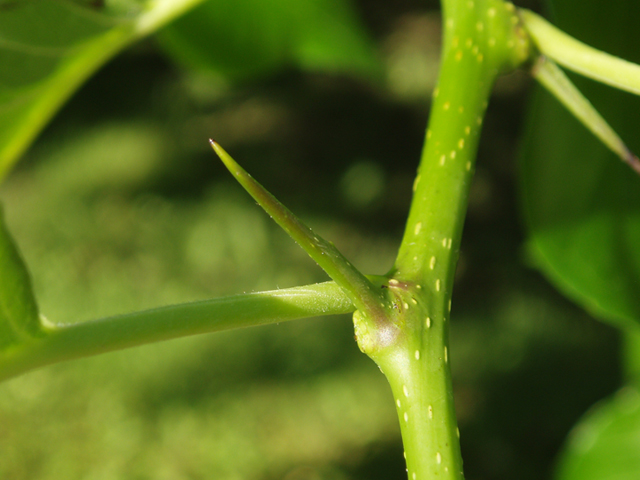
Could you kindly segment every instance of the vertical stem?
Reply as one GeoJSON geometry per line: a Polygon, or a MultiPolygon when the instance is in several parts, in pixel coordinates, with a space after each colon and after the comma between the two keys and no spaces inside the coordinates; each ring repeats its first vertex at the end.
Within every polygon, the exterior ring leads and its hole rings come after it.
{"type": "Polygon", "coordinates": [[[493,83],[499,72],[512,64],[518,64],[527,56],[527,45],[512,4],[496,0],[444,0],[443,6],[444,33],[441,64],[438,84],[433,93],[433,103],[422,156],[414,187],[414,196],[404,236],[395,265],[395,276],[416,281],[441,281],[441,290],[450,291],[467,204],[468,190],[472,176],[481,126],[493,83]]]}
{"type": "MultiPolygon", "coordinates": [[[[395,401],[404,445],[409,480],[440,478],[445,479],[463,479],[462,462],[449,365],[448,338],[448,323],[443,315],[431,315],[425,314],[417,318],[422,320],[422,327],[429,333],[422,336],[408,336],[391,358],[380,358],[380,365],[389,380],[395,401]]],[[[417,321],[411,324],[414,330],[420,329],[417,321]]]]}
{"type": "Polygon", "coordinates": [[[409,480],[440,478],[450,480],[463,479],[462,464],[450,373],[448,336],[452,286],[480,132],[492,85],[499,72],[522,63],[529,55],[528,42],[512,4],[499,0],[443,0],[444,39],[438,85],[434,92],[429,126],[414,189],[414,196],[404,236],[388,287],[396,311],[389,314],[389,335],[378,335],[383,341],[358,343],[379,365],[389,380],[395,400],[401,426],[409,480]]]}
{"type": "Polygon", "coordinates": [[[400,421],[406,455],[408,480],[434,478],[463,479],[462,461],[448,358],[449,315],[452,286],[482,121],[497,69],[486,65],[484,49],[479,48],[477,39],[468,35],[465,25],[476,18],[452,18],[445,9],[445,30],[442,61],[438,85],[434,91],[432,109],[421,161],[414,186],[414,197],[402,244],[395,265],[394,277],[420,285],[426,299],[425,312],[421,322],[415,322],[415,336],[422,342],[406,342],[415,345],[415,349],[405,347],[405,361],[390,379],[400,421]],[[424,358],[415,360],[419,351],[424,358]]]}

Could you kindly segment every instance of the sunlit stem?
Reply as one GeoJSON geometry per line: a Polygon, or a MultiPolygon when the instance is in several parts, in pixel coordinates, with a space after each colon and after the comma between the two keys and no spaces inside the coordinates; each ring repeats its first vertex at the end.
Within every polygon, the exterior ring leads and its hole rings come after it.
{"type": "Polygon", "coordinates": [[[460,242],[482,123],[494,81],[500,72],[512,70],[529,59],[530,50],[527,36],[511,3],[494,0],[444,0],[443,5],[444,35],[438,85],[434,92],[425,144],[414,188],[414,194],[404,236],[392,273],[395,283],[389,282],[389,290],[398,296],[400,334],[393,345],[371,353],[389,380],[394,394],[406,455],[408,480],[463,480],[462,460],[453,399],[453,391],[449,360],[449,333],[451,298],[460,242]]]}
{"type": "Polygon", "coordinates": [[[593,106],[581,93],[558,66],[552,61],[542,55],[536,62],[532,71],[535,78],[551,93],[582,123],[608,147],[637,172],[640,173],[640,160],[628,148],[622,140],[593,106]]]}
{"type": "Polygon", "coordinates": [[[340,314],[353,312],[355,307],[342,290],[333,282],[263,292],[243,294],[190,303],[181,304],[72,324],[54,324],[42,318],[43,334],[12,348],[0,351],[0,381],[46,365],[175,338],[192,335],[282,322],[308,317],[340,314]]]}

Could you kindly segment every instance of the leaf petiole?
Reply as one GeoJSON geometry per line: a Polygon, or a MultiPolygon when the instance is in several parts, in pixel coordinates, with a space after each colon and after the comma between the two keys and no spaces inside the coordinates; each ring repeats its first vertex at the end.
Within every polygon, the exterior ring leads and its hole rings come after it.
{"type": "Polygon", "coordinates": [[[538,15],[526,9],[518,9],[519,15],[532,39],[542,54],[571,70],[600,82],[610,85],[616,88],[640,95],[640,65],[636,64],[595,49],[575,39],[557,28],[538,15]]]}
{"type": "Polygon", "coordinates": [[[611,150],[615,153],[636,172],[640,175],[640,161],[637,156],[632,153],[623,141],[587,99],[582,94],[566,75],[555,63],[544,56],[540,56],[532,69],[533,76],[551,93],[582,123],[611,150]]]}

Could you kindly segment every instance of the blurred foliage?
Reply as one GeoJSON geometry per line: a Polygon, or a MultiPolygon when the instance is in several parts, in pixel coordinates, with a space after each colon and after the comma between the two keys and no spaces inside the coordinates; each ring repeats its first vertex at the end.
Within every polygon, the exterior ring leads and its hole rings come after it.
{"type": "Polygon", "coordinates": [[[109,59],[132,42],[152,32],[200,0],[167,0],[161,1],[139,0],[36,0],[5,0],[0,5],[0,178],[4,178],[12,166],[64,103],[84,81],[109,59]]]}
{"type": "Polygon", "coordinates": [[[236,0],[232,2],[209,0],[189,12],[164,30],[160,38],[170,53],[192,67],[204,69],[228,79],[239,80],[271,73],[285,66],[298,66],[305,69],[322,71],[359,73],[368,76],[381,74],[380,66],[368,37],[363,31],[358,17],[352,9],[349,0],[270,0],[236,0]]]}
{"type": "MultiPolygon", "coordinates": [[[[115,313],[239,292],[322,281],[326,277],[247,197],[218,163],[205,140],[212,135],[268,188],[366,273],[384,273],[391,265],[402,231],[424,132],[439,35],[434,13],[417,0],[363,1],[356,5],[375,37],[390,85],[384,89],[342,77],[288,70],[234,88],[170,63],[153,41],[145,42],[107,66],[69,103],[0,189],[8,224],[31,270],[41,311],[52,320],[73,322],[115,313]],[[417,64],[424,77],[422,86],[407,79],[417,64]]],[[[19,480],[76,479],[405,479],[402,450],[392,398],[383,375],[356,347],[349,317],[311,320],[172,341],[41,369],[0,385],[0,477],[19,480]]],[[[620,383],[617,335],[564,299],[522,261],[523,238],[516,206],[514,159],[524,103],[524,75],[502,78],[488,112],[464,238],[453,304],[451,358],[467,479],[550,479],[555,455],[571,427],[593,403],[615,391],[620,383]]]]}
{"type": "MultiPolygon", "coordinates": [[[[523,156],[523,187],[526,218],[531,235],[530,250],[536,263],[562,291],[599,317],[623,327],[637,327],[640,320],[640,251],[636,248],[640,241],[640,183],[635,173],[621,162],[549,95],[541,93],[533,102],[532,115],[523,156]]],[[[557,26],[584,42],[633,62],[640,63],[640,56],[636,46],[640,38],[637,28],[640,4],[634,0],[620,0],[606,6],[595,1],[588,5],[576,0],[554,1],[554,10],[557,26]]],[[[635,153],[640,150],[636,132],[639,119],[640,98],[588,80],[577,78],[575,82],[635,153]]]]}
{"type": "MultiPolygon", "coordinates": [[[[556,478],[563,480],[584,479],[588,480],[627,479],[640,477],[640,427],[637,404],[638,356],[638,321],[640,317],[640,256],[637,247],[640,237],[640,185],[636,174],[609,152],[553,99],[541,92],[537,92],[532,103],[527,136],[523,148],[523,187],[525,214],[530,233],[529,248],[532,260],[559,289],[600,318],[624,329],[625,344],[624,357],[627,380],[632,382],[612,397],[602,402],[576,424],[559,457],[556,478]]],[[[551,1],[555,24],[568,33],[593,46],[634,62],[640,62],[637,49],[637,20],[640,13],[640,3],[623,0],[604,5],[594,2],[587,4],[573,0],[551,1]]],[[[640,116],[640,100],[635,96],[577,77],[575,82],[634,151],[638,151],[636,130],[640,116]]]]}

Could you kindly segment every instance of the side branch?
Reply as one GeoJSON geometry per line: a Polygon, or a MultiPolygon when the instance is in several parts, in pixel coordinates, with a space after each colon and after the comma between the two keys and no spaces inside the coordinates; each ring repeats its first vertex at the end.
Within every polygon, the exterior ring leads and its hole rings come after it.
{"type": "Polygon", "coordinates": [[[283,322],[301,318],[349,313],[356,309],[343,291],[333,281],[319,284],[272,291],[237,295],[198,302],[175,305],[74,324],[55,324],[44,321],[44,335],[4,351],[0,355],[0,381],[39,367],[67,360],[85,357],[159,341],[197,334],[283,322]]]}

